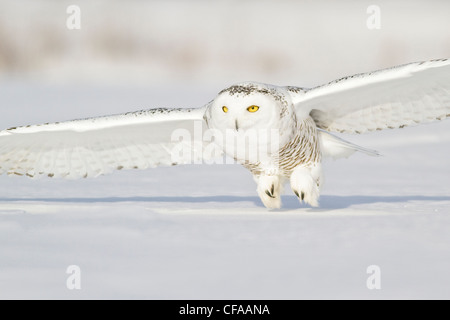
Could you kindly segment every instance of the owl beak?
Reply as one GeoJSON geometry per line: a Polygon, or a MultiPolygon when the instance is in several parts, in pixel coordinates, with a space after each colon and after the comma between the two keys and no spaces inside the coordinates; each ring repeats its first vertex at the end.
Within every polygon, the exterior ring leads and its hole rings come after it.
{"type": "Polygon", "coordinates": [[[238,121],[236,118],[235,123],[235,128],[237,132],[239,129],[238,121]]]}

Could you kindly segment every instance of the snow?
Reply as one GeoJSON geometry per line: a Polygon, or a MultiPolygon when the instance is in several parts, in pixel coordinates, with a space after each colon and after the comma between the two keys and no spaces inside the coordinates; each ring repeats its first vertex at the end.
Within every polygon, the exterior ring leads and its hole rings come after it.
{"type": "MultiPolygon", "coordinates": [[[[448,170],[450,139],[450,121],[344,138],[382,153],[382,158],[357,154],[346,160],[325,162],[325,186],[317,209],[299,205],[294,195],[288,191],[283,198],[284,206],[280,211],[267,211],[257,197],[253,180],[248,172],[238,165],[196,165],[123,172],[97,178],[71,181],[49,179],[33,180],[21,177],[1,176],[0,215],[0,298],[82,299],[89,298],[210,299],[393,298],[450,298],[450,232],[450,174],[448,170]],[[377,264],[381,269],[381,290],[368,290],[366,268],[377,264]],[[68,290],[66,268],[77,264],[81,270],[81,290],[68,290]]],[[[167,95],[165,88],[139,87],[44,86],[31,83],[5,83],[0,86],[0,105],[11,105],[0,121],[1,127],[60,120],[127,111],[152,103],[159,106],[198,106],[212,98],[211,89],[176,88],[178,95],[167,95]]]]}

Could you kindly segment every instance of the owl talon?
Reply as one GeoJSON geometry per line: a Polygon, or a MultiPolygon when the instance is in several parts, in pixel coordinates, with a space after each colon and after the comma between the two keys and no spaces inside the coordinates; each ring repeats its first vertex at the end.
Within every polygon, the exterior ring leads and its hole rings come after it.
{"type": "Polygon", "coordinates": [[[274,198],[276,197],[268,191],[270,190],[266,190],[265,192],[269,197],[274,198]]]}
{"type": "Polygon", "coordinates": [[[274,198],[275,198],[274,193],[274,184],[272,184],[270,190],[271,191],[267,190],[265,192],[269,197],[274,198]]]}
{"type": "Polygon", "coordinates": [[[259,176],[257,182],[258,180],[258,186],[257,190],[262,202],[267,208],[272,209],[277,209],[281,207],[281,196],[280,198],[281,190],[281,186],[280,182],[279,177],[275,176],[259,176]]]}
{"type": "Polygon", "coordinates": [[[305,192],[301,191],[300,195],[299,192],[295,190],[294,189],[294,194],[302,201],[304,200],[305,196],[305,192]]]}

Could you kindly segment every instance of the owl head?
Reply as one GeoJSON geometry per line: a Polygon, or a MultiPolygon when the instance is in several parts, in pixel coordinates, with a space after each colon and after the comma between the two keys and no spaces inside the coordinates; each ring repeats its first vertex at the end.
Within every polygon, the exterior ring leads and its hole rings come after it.
{"type": "Polygon", "coordinates": [[[250,129],[254,130],[271,128],[278,129],[285,125],[283,118],[294,115],[291,98],[289,92],[284,88],[271,85],[253,82],[246,82],[233,85],[221,91],[211,103],[205,117],[209,127],[218,130],[226,130],[245,131],[250,129]]]}
{"type": "MultiPolygon", "coordinates": [[[[225,139],[223,143],[218,143],[228,150],[241,151],[251,149],[265,150],[269,147],[271,150],[277,147],[279,143],[286,143],[289,138],[289,134],[286,135],[287,128],[293,128],[292,121],[295,121],[295,113],[289,92],[285,88],[266,84],[251,82],[244,82],[229,87],[221,91],[213,101],[211,102],[205,115],[205,120],[209,129],[212,129],[219,133],[225,139]],[[238,146],[235,141],[242,141],[246,143],[246,147],[238,146]],[[276,143],[273,137],[276,136],[276,143]]],[[[243,158],[247,161],[247,157],[238,157],[234,156],[234,158],[243,158]]],[[[249,154],[256,154],[259,152],[253,151],[249,154]]]]}

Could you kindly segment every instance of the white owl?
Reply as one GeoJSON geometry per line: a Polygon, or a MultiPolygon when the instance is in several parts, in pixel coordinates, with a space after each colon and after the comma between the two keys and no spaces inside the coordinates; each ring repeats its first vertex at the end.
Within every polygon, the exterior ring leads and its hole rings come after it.
{"type": "Polygon", "coordinates": [[[0,173],[36,178],[41,176],[70,178],[93,177],[123,169],[144,169],[152,167],[207,161],[221,153],[250,169],[256,181],[258,194],[266,207],[272,209],[281,207],[282,186],[287,182],[299,200],[317,207],[322,179],[321,162],[323,157],[347,157],[357,150],[370,155],[377,155],[376,151],[365,149],[334,136],[330,132],[361,133],[389,128],[399,128],[420,123],[450,118],[450,60],[443,59],[416,63],[344,78],[310,89],[289,86],[283,87],[251,82],[240,83],[223,90],[210,102],[201,108],[193,109],[153,109],[118,115],[48,124],[11,128],[0,132],[0,173]]]}

